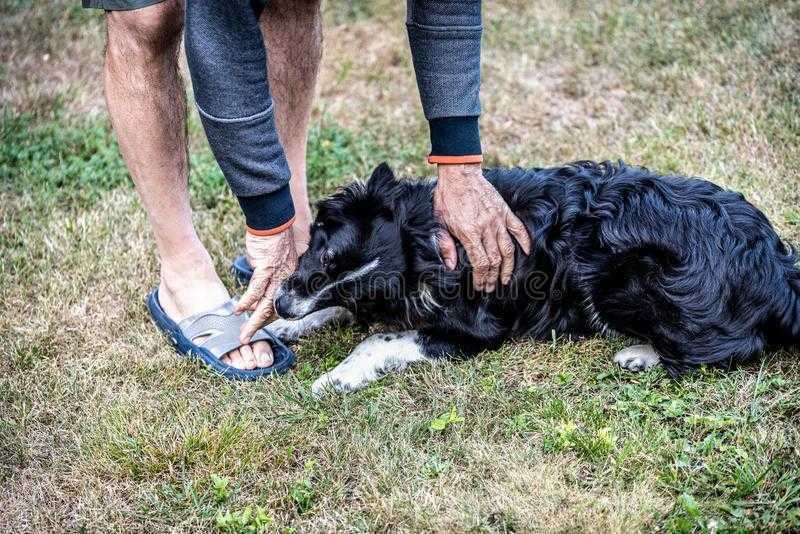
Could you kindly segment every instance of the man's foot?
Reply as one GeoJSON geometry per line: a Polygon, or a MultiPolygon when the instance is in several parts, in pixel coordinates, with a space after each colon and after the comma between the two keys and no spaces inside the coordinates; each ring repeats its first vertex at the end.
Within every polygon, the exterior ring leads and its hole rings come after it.
{"type": "MultiPolygon", "coordinates": [[[[213,268],[207,254],[205,260],[180,262],[184,267],[168,266],[162,263],[161,279],[158,296],[162,307],[169,317],[176,322],[197,313],[216,308],[230,299],[230,295],[213,268]]],[[[270,344],[265,341],[258,341],[248,345],[244,345],[224,356],[221,361],[236,368],[248,370],[267,367],[273,365],[273,354],[270,344]]],[[[191,341],[199,344],[204,340],[202,336],[191,341]]]]}

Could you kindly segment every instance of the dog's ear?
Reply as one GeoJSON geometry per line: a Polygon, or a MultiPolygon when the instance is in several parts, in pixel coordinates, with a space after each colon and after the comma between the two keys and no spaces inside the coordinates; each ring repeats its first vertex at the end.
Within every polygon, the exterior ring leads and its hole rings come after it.
{"type": "Polygon", "coordinates": [[[378,197],[390,197],[397,182],[394,173],[387,163],[383,162],[375,168],[367,183],[367,192],[371,195],[378,197]]]}

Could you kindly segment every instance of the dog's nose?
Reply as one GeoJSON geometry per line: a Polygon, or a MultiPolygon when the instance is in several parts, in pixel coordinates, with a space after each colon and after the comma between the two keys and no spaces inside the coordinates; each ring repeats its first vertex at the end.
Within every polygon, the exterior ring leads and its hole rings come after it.
{"type": "Polygon", "coordinates": [[[278,315],[282,318],[287,319],[291,319],[292,315],[290,311],[290,298],[285,293],[281,292],[277,297],[274,302],[275,310],[278,315]]]}

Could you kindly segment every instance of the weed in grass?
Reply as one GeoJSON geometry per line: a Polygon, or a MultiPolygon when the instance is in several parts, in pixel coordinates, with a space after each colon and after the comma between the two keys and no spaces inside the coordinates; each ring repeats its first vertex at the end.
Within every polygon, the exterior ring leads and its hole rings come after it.
{"type": "Polygon", "coordinates": [[[228,501],[230,496],[229,489],[229,482],[226,478],[215,475],[211,475],[212,489],[214,499],[217,504],[222,504],[228,501]]]}
{"type": "Polygon", "coordinates": [[[519,413],[521,414],[516,414],[506,419],[504,431],[507,436],[518,435],[526,435],[538,428],[534,415],[530,413],[519,413]]]}
{"type": "Polygon", "coordinates": [[[562,421],[545,431],[545,437],[543,443],[544,451],[573,451],[591,461],[595,461],[606,458],[615,448],[615,439],[611,429],[607,427],[597,429],[579,428],[574,421],[562,421]]]}
{"type": "Polygon", "coordinates": [[[451,462],[444,460],[436,454],[432,454],[426,460],[422,468],[422,476],[429,479],[435,479],[439,477],[451,467],[451,462]]]}
{"type": "Polygon", "coordinates": [[[265,508],[261,506],[248,506],[240,510],[230,510],[224,511],[220,510],[215,517],[216,526],[224,532],[233,533],[248,533],[261,532],[272,526],[273,520],[270,516],[265,508]]]}
{"type": "Polygon", "coordinates": [[[454,405],[448,412],[445,412],[430,421],[428,427],[431,432],[442,432],[452,425],[464,422],[464,417],[459,415],[454,405]]]}
{"type": "Polygon", "coordinates": [[[299,514],[303,514],[309,511],[313,506],[316,496],[313,480],[317,464],[314,460],[310,460],[305,463],[304,468],[303,477],[292,485],[289,493],[289,497],[294,504],[299,514]]]}

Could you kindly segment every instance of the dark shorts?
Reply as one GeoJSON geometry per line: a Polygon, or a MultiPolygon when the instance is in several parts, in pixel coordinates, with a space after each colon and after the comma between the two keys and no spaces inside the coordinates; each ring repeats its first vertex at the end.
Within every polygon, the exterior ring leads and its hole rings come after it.
{"type": "Polygon", "coordinates": [[[82,0],[82,4],[84,8],[88,8],[103,9],[109,11],[118,11],[133,10],[145,7],[163,2],[165,0],[82,0]]]}

